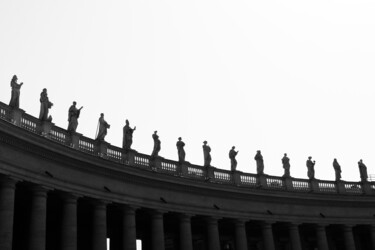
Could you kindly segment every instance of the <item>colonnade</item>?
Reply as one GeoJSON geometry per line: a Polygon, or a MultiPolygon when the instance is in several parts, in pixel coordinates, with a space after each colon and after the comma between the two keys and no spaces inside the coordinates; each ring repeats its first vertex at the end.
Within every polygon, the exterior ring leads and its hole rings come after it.
{"type": "MultiPolygon", "coordinates": [[[[45,250],[47,233],[47,201],[49,197],[49,192],[56,192],[48,188],[37,185],[28,185],[30,203],[29,207],[30,219],[23,225],[28,227],[27,247],[31,250],[45,250]]],[[[18,180],[4,176],[0,176],[0,250],[19,250],[11,244],[19,239],[13,235],[14,225],[15,198],[18,180]]],[[[58,192],[61,203],[61,223],[59,224],[60,242],[61,250],[78,250],[78,216],[77,209],[79,201],[82,197],[71,193],[58,192]]],[[[107,226],[108,201],[90,199],[91,209],[91,250],[106,250],[107,226]]],[[[110,250],[136,250],[137,230],[136,217],[139,207],[128,205],[119,205],[122,216],[119,220],[122,228],[120,237],[122,242],[117,247],[110,250]]],[[[166,250],[164,215],[172,211],[156,209],[150,209],[150,246],[150,250],[166,250]]],[[[178,249],[185,250],[193,250],[192,218],[196,215],[185,213],[178,213],[178,249]]],[[[205,249],[212,250],[225,249],[220,239],[219,221],[223,218],[212,216],[202,216],[202,220],[206,227],[206,238],[205,249]]],[[[232,219],[234,228],[233,244],[230,244],[230,249],[243,250],[250,249],[248,243],[249,235],[246,224],[251,221],[243,218],[232,219]]],[[[280,249],[275,244],[273,225],[277,222],[268,220],[258,221],[263,241],[259,249],[270,250],[280,249]]],[[[300,250],[305,249],[301,243],[300,224],[296,222],[285,222],[287,226],[291,250],[300,250]]],[[[345,248],[347,250],[353,250],[366,249],[356,247],[353,229],[356,225],[350,224],[341,225],[345,248]]],[[[327,224],[314,224],[317,249],[322,250],[328,250],[329,246],[326,233],[327,224]]],[[[375,224],[369,227],[370,242],[375,243],[375,224]]]]}

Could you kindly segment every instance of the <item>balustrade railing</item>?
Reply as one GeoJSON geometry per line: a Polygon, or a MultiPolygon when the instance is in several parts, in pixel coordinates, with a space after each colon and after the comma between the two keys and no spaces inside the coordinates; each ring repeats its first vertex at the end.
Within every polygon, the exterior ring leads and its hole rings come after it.
{"type": "Polygon", "coordinates": [[[361,194],[363,193],[363,189],[362,188],[361,183],[357,182],[347,182],[344,184],[345,188],[345,192],[351,194],[361,194]]]}
{"type": "Polygon", "coordinates": [[[318,184],[319,190],[320,192],[329,193],[336,193],[338,192],[338,188],[336,187],[336,183],[333,181],[325,181],[319,180],[318,184]]]}
{"type": "Polygon", "coordinates": [[[293,190],[295,191],[308,192],[312,190],[310,186],[310,184],[308,180],[302,179],[293,179],[292,182],[293,190]]]}
{"type": "Polygon", "coordinates": [[[72,147],[85,153],[101,157],[107,160],[113,161],[124,165],[137,167],[147,170],[154,171],[166,174],[215,183],[273,190],[302,192],[337,193],[353,195],[368,194],[375,194],[375,182],[347,182],[343,181],[339,182],[320,180],[311,180],[288,177],[288,178],[273,176],[229,171],[210,167],[205,167],[191,164],[187,162],[182,164],[175,161],[162,158],[151,159],[151,156],[133,151],[125,154],[122,149],[109,144],[105,142],[100,142],[78,134],[71,135],[66,130],[47,122],[43,122],[19,109],[13,110],[6,104],[0,102],[0,119],[5,120],[28,131],[41,135],[57,143],[72,147]]]}
{"type": "Polygon", "coordinates": [[[21,118],[21,121],[20,126],[25,129],[29,131],[34,133],[38,133],[41,132],[41,128],[39,132],[38,129],[39,128],[41,127],[41,121],[38,119],[25,113],[21,118]]]}

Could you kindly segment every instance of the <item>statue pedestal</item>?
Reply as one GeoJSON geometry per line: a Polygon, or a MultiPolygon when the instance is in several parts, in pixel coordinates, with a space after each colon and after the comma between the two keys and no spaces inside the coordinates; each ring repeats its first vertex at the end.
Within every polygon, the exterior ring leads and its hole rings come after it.
{"type": "Polygon", "coordinates": [[[104,141],[96,141],[96,144],[94,148],[94,152],[101,157],[103,157],[107,156],[107,149],[110,144],[104,141]]]}
{"type": "Polygon", "coordinates": [[[161,169],[161,165],[162,159],[164,159],[163,157],[157,156],[152,159],[150,159],[150,167],[152,171],[159,171],[157,170],[161,169]]]}
{"type": "Polygon", "coordinates": [[[67,145],[68,145],[73,148],[75,149],[79,149],[79,140],[82,135],[82,134],[74,132],[72,132],[68,140],[67,141],[67,145]]]}
{"type": "Polygon", "coordinates": [[[206,168],[206,180],[214,180],[215,176],[214,178],[214,172],[215,168],[211,166],[207,167],[206,168]]]}
{"type": "Polygon", "coordinates": [[[234,184],[238,186],[241,185],[241,174],[244,172],[238,171],[233,171],[232,174],[234,184]]]}
{"type": "Polygon", "coordinates": [[[336,181],[336,185],[338,193],[342,194],[346,193],[344,182],[340,180],[341,181],[336,181]]]}
{"type": "Polygon", "coordinates": [[[23,115],[25,112],[24,110],[16,108],[13,108],[11,112],[11,122],[16,125],[19,126],[21,126],[21,119],[23,115]]]}
{"type": "Polygon", "coordinates": [[[186,161],[183,162],[178,164],[177,169],[177,173],[181,176],[188,176],[188,168],[190,165],[190,163],[186,161]]]}
{"type": "Polygon", "coordinates": [[[371,184],[368,182],[366,181],[361,183],[363,191],[365,194],[372,194],[373,192],[373,190],[371,188],[371,184]]]}
{"type": "Polygon", "coordinates": [[[125,162],[131,166],[135,166],[135,157],[136,151],[134,150],[128,150],[123,154],[124,156],[125,162]]]}
{"type": "Polygon", "coordinates": [[[53,123],[48,121],[42,121],[40,126],[42,126],[38,128],[39,133],[43,136],[46,137],[48,137],[52,127],[56,124],[53,123]]]}
{"type": "Polygon", "coordinates": [[[319,185],[317,180],[315,179],[311,179],[309,180],[310,184],[310,187],[313,192],[317,192],[321,191],[319,189],[319,185]]]}
{"type": "Polygon", "coordinates": [[[257,177],[257,186],[260,187],[266,188],[267,186],[267,182],[266,175],[264,174],[258,174],[257,177]]]}
{"type": "Polygon", "coordinates": [[[286,189],[286,190],[291,191],[293,191],[294,190],[292,178],[289,176],[285,177],[283,177],[286,189]]]}

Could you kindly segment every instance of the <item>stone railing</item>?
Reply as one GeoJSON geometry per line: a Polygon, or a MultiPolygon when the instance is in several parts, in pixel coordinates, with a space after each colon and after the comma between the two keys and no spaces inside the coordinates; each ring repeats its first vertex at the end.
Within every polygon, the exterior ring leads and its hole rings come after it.
{"type": "Polygon", "coordinates": [[[256,189],[275,191],[285,191],[328,194],[364,195],[375,195],[375,182],[354,182],[340,181],[312,180],[289,177],[283,177],[245,173],[238,171],[231,171],[220,169],[213,167],[205,167],[192,164],[188,162],[181,163],[160,157],[152,158],[148,155],[143,154],[132,150],[126,153],[122,149],[103,141],[97,141],[77,133],[70,134],[67,130],[61,128],[49,122],[42,122],[38,119],[29,115],[20,109],[12,109],[4,103],[0,102],[0,119],[7,121],[30,132],[37,134],[57,143],[73,148],[82,152],[127,166],[138,168],[153,172],[205,182],[256,189]]]}

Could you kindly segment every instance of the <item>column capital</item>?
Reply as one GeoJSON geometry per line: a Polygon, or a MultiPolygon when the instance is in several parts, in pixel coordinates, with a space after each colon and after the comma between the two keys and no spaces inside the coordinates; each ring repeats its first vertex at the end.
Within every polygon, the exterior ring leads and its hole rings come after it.
{"type": "Polygon", "coordinates": [[[0,175],[0,187],[16,188],[15,187],[15,185],[22,180],[20,179],[4,175],[0,175]]]}
{"type": "Polygon", "coordinates": [[[121,203],[120,208],[123,212],[134,212],[140,208],[141,207],[133,205],[127,204],[122,204],[121,203]]]}
{"type": "Polygon", "coordinates": [[[65,202],[72,203],[76,203],[78,199],[82,197],[82,195],[75,194],[75,193],[66,192],[62,192],[61,191],[60,196],[63,200],[65,202]]]}
{"type": "Polygon", "coordinates": [[[178,217],[182,220],[190,220],[194,215],[195,217],[195,214],[185,213],[179,213],[178,217]]]}

